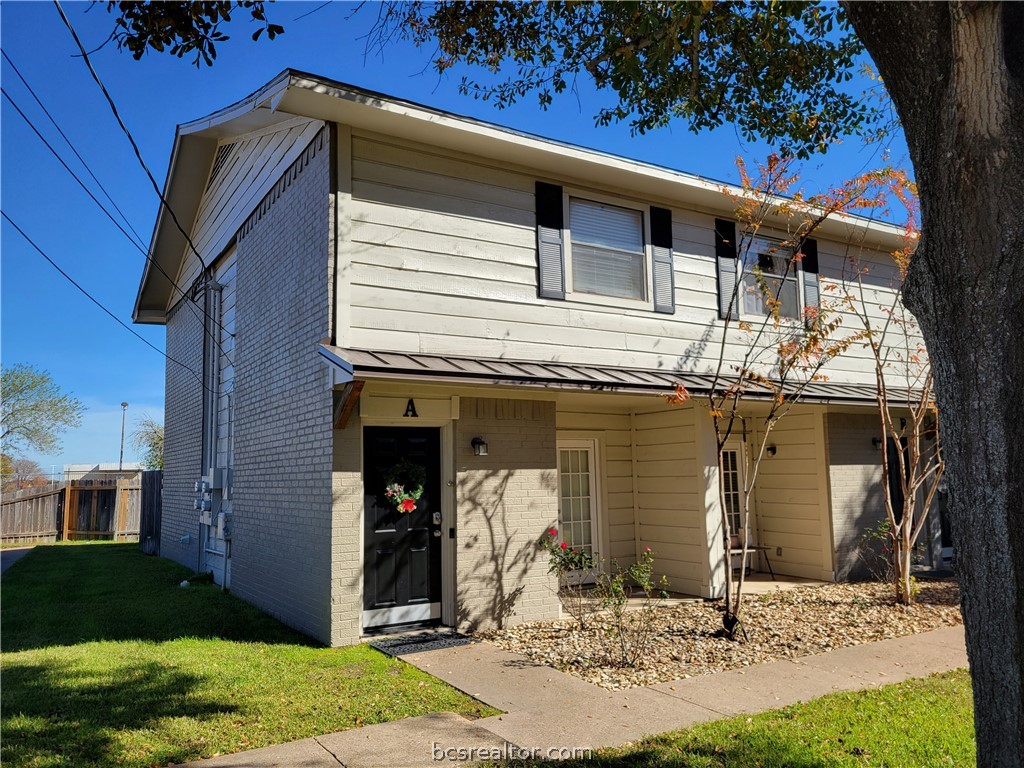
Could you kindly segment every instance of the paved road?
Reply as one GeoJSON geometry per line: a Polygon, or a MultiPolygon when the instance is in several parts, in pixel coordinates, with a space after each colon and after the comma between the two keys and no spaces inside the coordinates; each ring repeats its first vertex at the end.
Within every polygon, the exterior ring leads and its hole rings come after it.
{"type": "Polygon", "coordinates": [[[6,572],[8,568],[30,551],[33,547],[23,547],[25,548],[8,549],[0,550],[0,574],[6,572]]]}

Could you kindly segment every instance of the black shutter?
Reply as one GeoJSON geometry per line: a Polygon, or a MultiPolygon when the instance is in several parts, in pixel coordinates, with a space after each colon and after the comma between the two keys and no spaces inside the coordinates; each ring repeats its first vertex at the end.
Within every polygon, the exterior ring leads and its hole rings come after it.
{"type": "Polygon", "coordinates": [[[656,312],[673,314],[675,310],[672,215],[670,210],[651,206],[650,213],[651,239],[653,260],[652,278],[653,284],[654,308],[656,312]]]}
{"type": "Polygon", "coordinates": [[[538,181],[536,185],[536,208],[538,263],[538,289],[540,297],[560,299],[565,299],[564,256],[563,187],[538,181]]]}
{"type": "Polygon", "coordinates": [[[815,239],[808,238],[803,241],[800,251],[803,255],[801,262],[803,278],[804,308],[812,308],[816,312],[804,314],[809,321],[820,307],[819,271],[817,243],[815,239]]]}
{"type": "Polygon", "coordinates": [[[720,318],[738,319],[737,271],[736,266],[737,253],[736,232],[736,224],[733,220],[715,219],[715,242],[719,311],[720,318]]]}

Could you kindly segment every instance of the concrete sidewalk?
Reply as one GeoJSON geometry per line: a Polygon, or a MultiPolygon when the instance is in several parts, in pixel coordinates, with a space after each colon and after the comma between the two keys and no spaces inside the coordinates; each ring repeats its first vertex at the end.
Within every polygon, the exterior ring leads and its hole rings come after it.
{"type": "Polygon", "coordinates": [[[411,767],[455,763],[459,757],[498,755],[567,755],[573,750],[621,745],[647,736],[741,713],[751,714],[842,691],[870,688],[967,666],[962,626],[840,649],[826,653],[623,691],[609,691],[483,642],[406,654],[400,658],[506,713],[470,722],[453,713],[440,713],[336,733],[189,764],[206,768],[268,768],[275,766],[302,768],[375,768],[382,766],[411,767]]]}
{"type": "Polygon", "coordinates": [[[0,550],[0,575],[5,572],[15,563],[31,551],[34,545],[23,547],[0,550]]]}

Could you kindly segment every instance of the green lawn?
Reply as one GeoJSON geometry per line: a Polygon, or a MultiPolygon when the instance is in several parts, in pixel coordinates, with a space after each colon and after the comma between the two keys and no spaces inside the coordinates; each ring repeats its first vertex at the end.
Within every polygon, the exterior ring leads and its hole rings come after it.
{"type": "Polygon", "coordinates": [[[2,643],[0,701],[2,708],[2,759],[4,766],[154,766],[243,750],[339,730],[438,711],[454,711],[470,716],[486,716],[495,712],[428,675],[365,646],[325,650],[212,584],[177,585],[191,572],[169,561],[142,555],[134,543],[39,546],[4,574],[2,585],[2,643]]]}
{"type": "Polygon", "coordinates": [[[588,761],[559,763],[560,768],[572,768],[583,765],[628,768],[878,768],[969,768],[975,765],[973,717],[969,674],[964,670],[872,690],[831,695],[824,698],[751,717],[742,716],[652,738],[625,749],[601,751],[588,761]]]}

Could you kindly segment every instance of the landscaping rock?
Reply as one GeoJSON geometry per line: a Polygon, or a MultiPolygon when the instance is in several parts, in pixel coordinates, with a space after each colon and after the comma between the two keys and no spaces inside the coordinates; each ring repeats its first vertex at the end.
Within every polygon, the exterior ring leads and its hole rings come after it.
{"type": "Polygon", "coordinates": [[[809,655],[844,647],[962,624],[957,586],[951,582],[929,582],[922,584],[915,605],[906,608],[893,604],[893,586],[875,583],[821,585],[744,597],[742,616],[748,640],[732,641],[720,636],[723,604],[720,600],[659,607],[644,619],[655,623],[653,637],[645,657],[634,667],[617,666],[606,651],[609,626],[605,616],[594,616],[586,630],[580,630],[574,619],[523,624],[501,630],[481,632],[477,635],[505,649],[609,689],[629,688],[728,670],[771,661],[809,655]]]}

